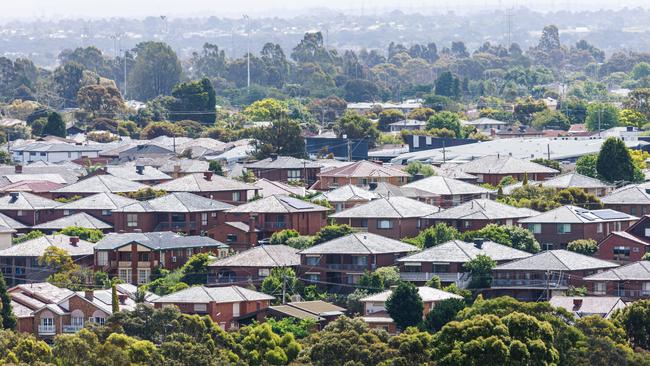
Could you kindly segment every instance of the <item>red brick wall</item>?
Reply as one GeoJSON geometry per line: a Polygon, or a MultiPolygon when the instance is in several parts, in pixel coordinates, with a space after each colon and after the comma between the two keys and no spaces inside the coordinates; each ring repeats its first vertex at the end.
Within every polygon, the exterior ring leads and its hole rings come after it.
{"type": "MultiPolygon", "coordinates": [[[[363,179],[367,180],[366,184],[372,182],[373,177],[357,178],[336,177],[326,176],[320,175],[320,189],[323,190],[330,190],[330,189],[350,184],[353,185],[363,186],[363,179]]],[[[405,185],[408,181],[406,177],[388,177],[386,178],[381,178],[379,182],[385,182],[398,186],[405,185]]]]}
{"type": "MultiPolygon", "coordinates": [[[[367,231],[371,233],[381,235],[390,238],[400,240],[406,237],[415,237],[421,230],[425,228],[424,224],[426,220],[421,220],[422,227],[418,227],[418,219],[416,218],[393,219],[393,227],[390,229],[377,229],[377,223],[378,219],[374,218],[369,218],[367,221],[367,231]]],[[[335,218],[336,224],[348,224],[354,227],[361,227],[362,223],[362,219],[335,218]]]]}
{"type": "MultiPolygon", "coordinates": [[[[288,180],[288,171],[296,169],[267,169],[245,168],[250,171],[258,178],[264,178],[268,180],[286,183],[288,180]]],[[[304,182],[313,183],[317,178],[317,176],[320,172],[320,168],[305,168],[307,169],[300,168],[300,180],[304,182]],[[305,177],[305,172],[307,173],[306,178],[305,177]]]]}
{"type": "Polygon", "coordinates": [[[600,259],[612,261],[623,262],[639,261],[648,250],[648,246],[641,244],[636,241],[616,235],[610,235],[598,244],[598,252],[594,255],[600,259]],[[613,251],[615,246],[622,246],[630,248],[630,255],[628,259],[615,259],[613,251]]]}
{"type": "Polygon", "coordinates": [[[636,216],[641,216],[646,214],[650,214],[650,204],[604,204],[605,208],[607,208],[615,210],[636,216]]]}
{"type": "MultiPolygon", "coordinates": [[[[544,244],[549,243],[554,244],[553,249],[565,249],[567,244],[572,241],[580,239],[595,239],[597,242],[602,240],[613,231],[617,231],[616,222],[605,222],[601,233],[597,232],[598,223],[582,224],[571,224],[571,233],[561,234],[557,232],[557,223],[541,224],[541,233],[534,235],[544,249],[544,244]]],[[[635,221],[621,221],[620,230],[623,231],[633,224],[635,221]]]]}

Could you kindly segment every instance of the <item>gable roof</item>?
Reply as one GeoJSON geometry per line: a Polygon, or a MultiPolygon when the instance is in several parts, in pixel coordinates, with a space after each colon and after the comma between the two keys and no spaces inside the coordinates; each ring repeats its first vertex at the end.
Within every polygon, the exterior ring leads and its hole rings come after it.
{"type": "Polygon", "coordinates": [[[134,203],[138,202],[137,200],[127,197],[109,192],[100,192],[95,194],[66,203],[60,205],[55,209],[74,210],[115,210],[134,203]]]}
{"type": "Polygon", "coordinates": [[[366,177],[410,177],[409,174],[399,169],[362,160],[354,163],[339,167],[332,168],[320,173],[319,176],[324,177],[357,177],[361,178],[366,177]]]}
{"type": "Polygon", "coordinates": [[[475,120],[469,121],[463,121],[462,124],[467,125],[475,126],[488,125],[507,125],[507,122],[505,122],[486,117],[482,117],[475,120]]]}
{"type": "Polygon", "coordinates": [[[227,203],[207,198],[188,192],[174,192],[146,201],[137,201],[129,205],[124,206],[116,210],[118,212],[194,212],[221,211],[236,207],[227,203]]]}
{"type": "Polygon", "coordinates": [[[357,186],[348,184],[329,191],[325,192],[319,195],[331,202],[363,201],[369,201],[373,199],[377,198],[377,194],[357,186]]]}
{"type": "Polygon", "coordinates": [[[582,317],[592,315],[599,315],[607,319],[609,318],[615,310],[621,309],[627,307],[620,297],[602,296],[562,296],[554,295],[549,301],[550,305],[554,307],[559,307],[563,308],[579,317],[582,317]],[[580,305],[576,306],[576,299],[579,304],[580,305]]]}
{"type": "Polygon", "coordinates": [[[244,165],[245,168],[257,169],[293,169],[316,168],[320,168],[319,164],[309,160],[301,159],[289,156],[279,156],[275,157],[271,157],[251,163],[245,164],[244,165]]]}
{"type": "MultiPolygon", "coordinates": [[[[0,188],[0,192],[4,193],[7,192],[16,192],[20,191],[24,192],[45,193],[59,188],[63,186],[63,183],[58,183],[47,180],[23,180],[25,181],[20,181],[3,186],[0,188]]],[[[7,178],[11,180],[8,176],[7,178]]]]}
{"type": "Polygon", "coordinates": [[[530,257],[506,263],[495,267],[494,270],[510,270],[533,271],[571,271],[603,269],[617,267],[617,264],[588,256],[565,250],[550,250],[538,253],[530,257]]]}
{"type": "Polygon", "coordinates": [[[60,203],[50,199],[27,192],[13,192],[0,197],[0,210],[34,210],[51,209],[60,205],[60,203]]]}
{"type": "Polygon", "coordinates": [[[136,182],[143,181],[150,181],[155,180],[159,181],[166,180],[171,180],[170,176],[151,166],[141,166],[141,173],[138,173],[138,166],[135,164],[126,164],[128,165],[116,166],[107,166],[107,172],[108,174],[136,182]]]}
{"type": "Polygon", "coordinates": [[[379,235],[370,233],[354,233],[325,242],[300,251],[299,254],[303,255],[318,254],[373,254],[396,253],[401,253],[412,252],[419,249],[415,246],[379,235]]]}
{"type": "Polygon", "coordinates": [[[155,303],[205,303],[213,302],[220,303],[227,303],[249,301],[273,300],[274,297],[263,293],[236,286],[217,287],[195,286],[159,298],[153,301],[155,303]]]}
{"type": "MultiPolygon", "coordinates": [[[[417,287],[418,293],[423,302],[435,302],[453,298],[462,299],[463,297],[458,295],[441,290],[426,286],[417,287]]],[[[386,302],[393,292],[392,288],[360,299],[359,301],[364,302],[386,302]]]]}
{"type": "Polygon", "coordinates": [[[47,230],[60,230],[69,227],[80,227],[90,229],[107,230],[112,228],[113,226],[90,215],[84,212],[80,212],[75,214],[63,217],[33,226],[32,229],[47,230]]]}
{"type": "Polygon", "coordinates": [[[464,172],[471,174],[523,174],[524,172],[531,173],[558,173],[557,170],[526,160],[504,155],[489,155],[474,160],[458,166],[458,169],[464,172]]]}
{"type": "Polygon", "coordinates": [[[284,195],[271,195],[273,196],[264,197],[227,210],[230,213],[283,213],[306,212],[314,212],[327,211],[328,208],[306,201],[284,195]]]}
{"type": "Polygon", "coordinates": [[[615,190],[606,196],[601,198],[601,202],[605,204],[650,204],[650,181],[635,185],[628,185],[615,190]]]}
{"type": "Polygon", "coordinates": [[[404,185],[405,188],[415,188],[429,192],[438,195],[453,195],[476,194],[486,194],[494,191],[492,191],[483,187],[452,178],[441,176],[431,176],[404,185]]]}
{"type": "Polygon", "coordinates": [[[133,181],[111,175],[102,174],[104,175],[97,175],[84,179],[80,180],[77,182],[60,188],[53,191],[53,193],[93,193],[106,192],[119,193],[134,192],[149,186],[133,181]]]}
{"type": "Polygon", "coordinates": [[[516,219],[535,216],[541,213],[532,209],[516,207],[488,199],[475,199],[430,215],[425,218],[432,219],[454,219],[477,220],[493,220],[516,219]]]}
{"type": "Polygon", "coordinates": [[[77,245],[72,245],[70,241],[71,237],[61,234],[57,234],[55,235],[48,235],[26,241],[2,250],[0,250],[0,257],[38,257],[42,255],[48,247],[54,246],[64,250],[72,257],[81,256],[92,256],[93,252],[94,244],[84,240],[79,239],[77,245]]]}
{"type": "Polygon", "coordinates": [[[546,212],[541,213],[538,215],[520,220],[520,223],[574,223],[578,224],[585,223],[613,222],[618,221],[629,221],[636,220],[639,218],[628,214],[610,209],[588,210],[580,207],[569,205],[565,205],[546,212]]]}
{"type": "Polygon", "coordinates": [[[610,187],[610,185],[600,180],[580,174],[576,172],[572,172],[570,173],[564,174],[552,177],[544,181],[540,182],[544,187],[548,187],[560,189],[575,187],[589,189],[610,187]]]}
{"type": "Polygon", "coordinates": [[[178,172],[186,174],[191,173],[202,173],[208,171],[209,167],[209,163],[205,161],[193,159],[182,158],[177,160],[165,159],[165,161],[158,169],[164,173],[173,174],[178,168],[178,172]]]}
{"type": "Polygon", "coordinates": [[[135,243],[144,246],[153,250],[160,250],[182,248],[205,247],[227,247],[227,245],[206,236],[187,236],[168,231],[162,232],[134,233],[110,233],[103,237],[95,246],[95,250],[111,250],[116,249],[128,244],[135,243]]]}
{"type": "Polygon", "coordinates": [[[428,191],[425,191],[415,187],[411,187],[399,186],[386,182],[378,182],[374,188],[372,186],[370,191],[374,193],[380,197],[405,197],[417,199],[422,198],[429,198],[436,197],[437,195],[428,191]]]}
{"type": "Polygon", "coordinates": [[[527,258],[533,254],[490,241],[484,241],[479,249],[476,244],[466,242],[459,240],[452,240],[426,249],[420,252],[398,259],[397,262],[432,262],[455,263],[464,263],[470,261],[480,254],[488,256],[498,262],[527,258]]]}
{"type": "Polygon", "coordinates": [[[294,194],[300,196],[305,196],[306,192],[305,188],[303,187],[292,186],[281,182],[273,181],[269,180],[265,178],[259,178],[253,185],[262,191],[259,193],[263,196],[278,195],[289,195],[294,194]]]}
{"type": "Polygon", "coordinates": [[[298,266],[300,262],[299,250],[285,245],[260,245],[225,258],[219,259],[209,264],[210,267],[257,267],[270,268],[279,267],[298,266]]]}
{"type": "Polygon", "coordinates": [[[9,230],[10,231],[14,231],[17,229],[23,229],[27,228],[27,226],[6,215],[2,213],[0,213],[0,232],[9,230]]]}
{"type": "Polygon", "coordinates": [[[642,261],[633,262],[622,266],[598,273],[592,275],[584,278],[585,281],[650,281],[650,261],[640,260],[642,261]]]}
{"type": "Polygon", "coordinates": [[[436,212],[441,211],[439,207],[431,205],[406,197],[383,197],[348,209],[334,214],[330,215],[331,218],[417,218],[424,217],[436,212]]]}
{"type": "Polygon", "coordinates": [[[208,181],[203,173],[193,173],[175,179],[170,181],[153,186],[154,189],[164,190],[170,192],[211,192],[222,191],[245,190],[258,190],[258,188],[254,186],[238,181],[213,174],[208,181]]]}

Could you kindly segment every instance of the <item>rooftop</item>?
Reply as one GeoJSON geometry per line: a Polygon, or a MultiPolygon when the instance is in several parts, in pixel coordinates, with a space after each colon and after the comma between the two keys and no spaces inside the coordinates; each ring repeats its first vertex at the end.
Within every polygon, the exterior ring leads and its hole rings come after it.
{"type": "MultiPolygon", "coordinates": [[[[453,298],[460,299],[464,297],[441,290],[426,286],[418,287],[418,292],[423,302],[435,302],[453,298]]],[[[360,299],[359,301],[364,302],[373,302],[377,303],[382,302],[386,302],[392,294],[393,290],[390,289],[385,291],[374,294],[360,299]]]]}
{"type": "Polygon", "coordinates": [[[329,210],[328,208],[306,201],[284,195],[273,195],[246,203],[228,210],[229,213],[284,213],[307,212],[320,212],[329,210]]]}
{"type": "Polygon", "coordinates": [[[330,215],[331,218],[419,218],[427,216],[436,212],[441,211],[439,207],[431,205],[406,197],[383,197],[348,209],[334,214],[330,215]]]}
{"type": "Polygon", "coordinates": [[[399,169],[366,161],[359,161],[354,163],[339,167],[332,168],[321,172],[318,176],[325,177],[343,177],[347,178],[354,177],[410,177],[409,174],[399,169]]]}
{"type": "Polygon", "coordinates": [[[119,193],[134,192],[147,187],[147,185],[111,175],[96,175],[80,180],[77,182],[52,191],[54,193],[95,193],[104,192],[119,193]]]}
{"type": "Polygon", "coordinates": [[[186,236],[172,232],[166,231],[164,232],[132,233],[110,233],[104,236],[104,238],[98,242],[95,247],[96,250],[113,250],[128,244],[135,243],[139,244],[153,250],[163,250],[181,248],[210,247],[227,247],[227,245],[206,236],[186,236]]]}
{"type": "Polygon", "coordinates": [[[298,252],[302,255],[323,254],[373,254],[396,253],[405,253],[417,251],[417,247],[403,242],[375,234],[369,233],[354,233],[338,238],[311,247],[298,252]]]}
{"type": "Polygon", "coordinates": [[[316,168],[320,168],[319,164],[309,160],[295,158],[290,156],[278,156],[274,157],[271,157],[251,163],[245,164],[244,165],[245,168],[256,169],[293,169],[316,168]]]}
{"type": "Polygon", "coordinates": [[[641,261],[633,262],[622,266],[598,273],[592,275],[584,278],[587,281],[650,281],[650,261],[645,261],[641,261]]]}
{"type": "Polygon", "coordinates": [[[174,192],[146,201],[137,201],[129,205],[124,206],[116,210],[119,212],[194,212],[219,211],[223,211],[235,207],[232,205],[187,192],[174,192]]]}
{"type": "Polygon", "coordinates": [[[474,243],[470,243],[459,240],[452,240],[426,249],[420,252],[399,259],[396,261],[405,263],[412,262],[430,262],[453,263],[463,263],[468,262],[480,255],[486,255],[498,262],[527,258],[533,254],[490,241],[483,241],[480,248],[474,243]]]}
{"type": "Polygon", "coordinates": [[[583,297],[577,296],[558,296],[556,295],[551,298],[549,302],[551,306],[563,308],[579,317],[582,317],[592,315],[599,315],[605,318],[609,318],[615,310],[624,308],[626,305],[620,297],[598,296],[587,296],[583,297]]]}
{"type": "Polygon", "coordinates": [[[212,192],[223,191],[246,190],[257,190],[258,188],[254,186],[238,181],[220,176],[216,174],[192,173],[175,179],[170,181],[153,186],[154,189],[164,190],[170,192],[212,192]]]}
{"type": "Polygon", "coordinates": [[[50,199],[27,192],[10,192],[0,198],[0,210],[36,210],[51,209],[60,205],[60,203],[50,199]]]}
{"type": "Polygon", "coordinates": [[[354,185],[345,185],[338,188],[323,193],[319,196],[317,198],[323,197],[324,198],[331,202],[361,201],[369,201],[378,197],[376,194],[372,192],[354,185]]]}
{"type": "Polygon", "coordinates": [[[124,196],[108,192],[100,192],[95,194],[66,203],[60,205],[55,209],[74,210],[116,210],[139,201],[124,196]]]}
{"type": "Polygon", "coordinates": [[[14,245],[6,249],[0,251],[0,257],[38,257],[42,256],[46,249],[52,246],[54,246],[64,250],[72,257],[84,256],[92,256],[93,252],[94,244],[84,240],[79,239],[75,246],[73,245],[69,236],[61,234],[56,234],[54,235],[49,235],[29,240],[19,244],[14,245]]]}
{"type": "Polygon", "coordinates": [[[426,178],[414,181],[403,186],[406,188],[415,188],[438,195],[452,195],[487,194],[493,192],[483,187],[452,178],[441,176],[431,176],[426,178]]]}
{"type": "Polygon", "coordinates": [[[574,223],[578,224],[606,222],[627,221],[637,220],[637,217],[621,212],[609,209],[588,210],[577,206],[565,205],[546,212],[541,213],[538,215],[526,218],[519,221],[521,223],[574,223]]]}
{"type": "Polygon", "coordinates": [[[539,212],[531,209],[515,207],[488,199],[476,199],[430,215],[425,218],[432,219],[453,219],[476,220],[493,220],[516,219],[539,215],[539,212]]]}
{"type": "Polygon", "coordinates": [[[261,267],[265,268],[299,266],[300,260],[299,250],[285,245],[260,245],[225,258],[219,259],[209,264],[210,267],[261,267]]]}
{"type": "Polygon", "coordinates": [[[32,229],[37,230],[60,230],[69,227],[80,227],[90,229],[107,230],[113,228],[113,226],[90,215],[84,212],[80,212],[72,215],[62,217],[48,222],[46,222],[33,226],[32,229]]]}
{"type": "Polygon", "coordinates": [[[153,301],[155,303],[208,303],[212,302],[221,303],[229,303],[247,301],[254,301],[273,300],[275,297],[262,293],[237,286],[215,287],[195,286],[159,298],[153,301]]]}
{"type": "Polygon", "coordinates": [[[617,267],[617,264],[588,256],[565,250],[548,250],[523,259],[510,262],[498,266],[493,270],[502,270],[507,271],[511,270],[526,271],[575,271],[588,270],[607,269],[617,267]]]}

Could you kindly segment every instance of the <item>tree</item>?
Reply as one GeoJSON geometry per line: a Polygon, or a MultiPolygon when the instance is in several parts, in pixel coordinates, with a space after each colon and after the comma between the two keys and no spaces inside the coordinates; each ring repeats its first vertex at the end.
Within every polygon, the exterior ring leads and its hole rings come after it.
{"type": "Polygon", "coordinates": [[[539,164],[559,171],[561,170],[561,167],[559,162],[554,160],[542,158],[538,158],[531,160],[531,162],[539,164]]]}
{"type": "Polygon", "coordinates": [[[115,283],[114,282],[111,286],[111,299],[112,313],[116,313],[119,312],[120,308],[119,304],[119,300],[115,283]]]}
{"type": "Polygon", "coordinates": [[[619,120],[621,125],[626,126],[637,127],[635,128],[640,129],[648,123],[648,118],[643,114],[635,110],[629,109],[622,109],[619,114],[619,120]]]}
{"type": "Polygon", "coordinates": [[[235,341],[242,346],[244,355],[247,360],[249,365],[257,366],[262,365],[284,365],[288,364],[296,358],[302,349],[301,345],[296,341],[292,333],[286,333],[282,336],[274,333],[270,324],[254,324],[241,329],[237,335],[235,341]]]}
{"type": "Polygon", "coordinates": [[[46,248],[43,254],[38,258],[38,262],[40,266],[51,268],[55,273],[63,272],[67,272],[73,270],[77,266],[68,253],[68,252],[63,249],[59,248],[55,246],[51,246],[46,248]]]}
{"type": "Polygon", "coordinates": [[[434,274],[425,284],[425,286],[437,289],[441,289],[442,286],[440,277],[435,275],[434,274]]]}
{"type": "Polygon", "coordinates": [[[346,82],[343,88],[344,90],[344,97],[347,101],[354,102],[363,102],[372,101],[376,100],[379,95],[379,90],[376,84],[370,81],[361,79],[351,79],[346,82]]]}
{"type": "Polygon", "coordinates": [[[624,142],[618,138],[610,137],[602,144],[596,163],[596,168],[599,177],[608,182],[614,182],[618,181],[631,182],[635,181],[635,168],[628,150],[624,142]]]}
{"type": "Polygon", "coordinates": [[[125,108],[124,101],[117,87],[111,85],[93,84],[82,87],[79,91],[76,98],[78,106],[98,117],[107,117],[112,118],[117,112],[121,111],[125,108]]]}
{"type": "Polygon", "coordinates": [[[471,278],[469,288],[480,289],[490,288],[492,278],[492,269],[496,266],[496,262],[486,255],[480,254],[462,266],[469,271],[471,278]]]}
{"type": "Polygon", "coordinates": [[[58,94],[62,99],[64,107],[76,107],[76,100],[79,90],[82,86],[82,80],[84,72],[83,66],[73,62],[70,62],[56,68],[53,74],[53,79],[55,83],[58,94]]]}
{"type": "Polygon", "coordinates": [[[331,224],[323,227],[318,231],[314,237],[313,243],[314,245],[329,241],[334,239],[348,235],[353,233],[353,229],[349,225],[343,224],[331,224]]]}
{"type": "Polygon", "coordinates": [[[412,326],[416,326],[422,322],[423,311],[424,309],[423,303],[416,286],[411,283],[401,282],[392,292],[385,303],[386,309],[398,328],[404,330],[408,327],[412,326]]]}
{"type": "Polygon", "coordinates": [[[244,109],[243,114],[254,121],[275,121],[285,119],[288,117],[289,112],[287,103],[276,99],[268,98],[256,101],[244,109]]]}
{"type": "Polygon", "coordinates": [[[295,121],[285,120],[275,120],[270,127],[257,128],[253,132],[255,153],[256,159],[263,159],[268,157],[272,154],[276,154],[280,156],[291,156],[299,158],[304,157],[306,153],[305,148],[305,142],[301,134],[301,129],[299,123],[295,121]]]}
{"type": "Polygon", "coordinates": [[[469,241],[479,238],[492,241],[503,245],[510,246],[514,248],[532,253],[536,253],[540,251],[541,247],[530,231],[524,228],[518,226],[489,224],[481,229],[473,231],[464,232],[464,240],[469,241]]]}
{"type": "Polygon", "coordinates": [[[98,242],[102,239],[104,235],[101,230],[96,229],[92,229],[80,227],[76,227],[72,226],[73,227],[67,227],[61,230],[59,233],[65,235],[74,237],[78,237],[82,240],[88,241],[94,243],[98,242]]]}
{"type": "Polygon", "coordinates": [[[442,111],[431,116],[427,124],[427,129],[440,129],[444,128],[450,130],[454,132],[456,138],[462,138],[461,127],[459,116],[455,113],[447,111],[442,111]]]}
{"type": "Polygon", "coordinates": [[[428,121],[429,119],[435,112],[434,110],[430,108],[423,107],[421,108],[416,108],[411,111],[408,115],[408,119],[412,119],[420,121],[428,121]]]}
{"type": "Polygon", "coordinates": [[[197,81],[191,81],[178,84],[172,89],[172,96],[175,98],[169,107],[170,117],[172,121],[190,120],[199,122],[205,124],[214,124],[216,117],[215,109],[216,105],[216,93],[209,79],[204,78],[197,81]]]}
{"type": "Polygon", "coordinates": [[[598,173],[596,167],[597,161],[599,156],[595,154],[590,154],[588,155],[584,155],[579,158],[576,162],[576,172],[583,175],[594,178],[598,178],[598,173]]]}
{"type": "Polygon", "coordinates": [[[580,188],[574,187],[568,187],[570,188],[563,189],[557,192],[553,200],[557,202],[562,205],[572,205],[582,207],[586,209],[599,209],[603,207],[602,201],[592,193],[588,193],[584,190],[580,188]]]}
{"type": "Polygon", "coordinates": [[[521,123],[526,125],[530,125],[534,117],[534,114],[540,112],[544,111],[548,109],[545,103],[541,100],[537,101],[531,97],[528,97],[524,99],[517,99],[514,106],[514,118],[521,123]]]}
{"type": "Polygon", "coordinates": [[[531,125],[536,128],[541,130],[546,129],[563,130],[567,131],[570,127],[570,120],[561,112],[556,110],[554,111],[546,109],[542,111],[534,113],[531,125]]]}
{"type": "Polygon", "coordinates": [[[207,283],[207,279],[209,272],[208,266],[211,261],[209,253],[198,253],[191,256],[181,269],[182,274],[181,281],[191,286],[203,284],[207,283]]]}
{"type": "Polygon", "coordinates": [[[458,239],[462,236],[459,231],[453,227],[449,226],[444,223],[438,223],[436,225],[420,231],[416,237],[403,239],[407,242],[420,248],[427,248],[453,240],[458,239]]]}
{"type": "Polygon", "coordinates": [[[388,109],[382,111],[379,115],[378,126],[381,131],[390,131],[390,124],[404,120],[404,115],[401,111],[394,109],[388,109]]]}
{"type": "Polygon", "coordinates": [[[370,147],[374,147],[376,141],[380,134],[375,124],[366,117],[353,112],[346,112],[341,118],[337,120],[333,127],[334,130],[337,134],[339,138],[345,136],[349,139],[363,139],[367,141],[370,147]]]}
{"type": "Polygon", "coordinates": [[[435,171],[433,169],[431,165],[425,164],[419,161],[414,161],[408,163],[404,170],[406,172],[412,176],[421,175],[427,177],[435,175],[435,171]]]}
{"type": "Polygon", "coordinates": [[[61,137],[65,138],[67,134],[65,122],[62,119],[61,115],[53,111],[47,118],[47,122],[43,128],[41,134],[45,136],[49,135],[61,137]]]}
{"type": "Polygon", "coordinates": [[[624,107],[638,112],[642,114],[647,118],[650,119],[650,88],[638,88],[631,91],[628,95],[627,99],[624,103],[624,107]]]}
{"type": "Polygon", "coordinates": [[[13,239],[12,242],[13,245],[19,244],[24,242],[44,236],[45,234],[39,230],[32,230],[27,233],[21,236],[19,236],[13,239]]]}
{"type": "Polygon", "coordinates": [[[631,303],[626,307],[617,311],[613,314],[612,319],[623,328],[628,338],[633,346],[642,348],[645,350],[650,350],[650,300],[641,300],[631,303]]]}
{"type": "Polygon", "coordinates": [[[282,294],[290,295],[296,292],[296,288],[298,281],[294,270],[287,267],[277,267],[272,269],[271,273],[262,282],[260,290],[265,293],[277,297],[281,304],[287,300],[282,298],[282,294]]]}
{"type": "Polygon", "coordinates": [[[286,244],[287,240],[291,238],[300,236],[299,232],[295,230],[291,229],[287,229],[276,232],[274,232],[271,236],[270,240],[270,244],[276,245],[281,244],[286,244]]]}
{"type": "Polygon", "coordinates": [[[3,275],[0,272],[0,329],[13,329],[16,327],[17,321],[12,308],[11,302],[11,298],[7,291],[8,289],[3,275]]]}
{"type": "Polygon", "coordinates": [[[181,127],[169,122],[154,122],[149,124],[143,128],[140,135],[142,139],[153,139],[160,136],[177,137],[181,137],[185,136],[185,131],[181,127]]]}
{"type": "Polygon", "coordinates": [[[169,45],[161,42],[155,42],[149,41],[137,44],[133,51],[135,54],[135,63],[129,73],[129,85],[135,86],[131,89],[133,94],[128,96],[144,101],[152,99],[160,95],[169,95],[173,87],[178,83],[181,78],[182,70],[181,64],[176,54],[169,45]]]}
{"type": "Polygon", "coordinates": [[[451,321],[456,317],[457,313],[466,307],[466,302],[462,299],[454,298],[450,298],[437,302],[427,315],[424,322],[425,329],[430,332],[434,333],[439,331],[445,325],[451,321]]]}
{"type": "Polygon", "coordinates": [[[459,79],[455,77],[452,73],[447,71],[439,75],[435,82],[435,94],[438,95],[453,98],[458,98],[460,95],[460,83],[459,79]]]}
{"type": "Polygon", "coordinates": [[[222,167],[221,162],[220,162],[216,160],[212,160],[209,162],[209,166],[208,170],[212,171],[215,174],[220,176],[224,176],[225,174],[222,167]]]}
{"type": "Polygon", "coordinates": [[[379,268],[372,272],[366,271],[364,273],[359,280],[358,285],[363,288],[366,288],[369,292],[373,293],[381,291],[384,289],[397,284],[400,282],[400,277],[398,268],[394,266],[388,266],[379,268]]]}
{"type": "Polygon", "coordinates": [[[617,107],[606,103],[596,102],[588,105],[587,110],[587,114],[585,122],[588,130],[593,131],[605,130],[619,125],[619,111],[617,107]]]}

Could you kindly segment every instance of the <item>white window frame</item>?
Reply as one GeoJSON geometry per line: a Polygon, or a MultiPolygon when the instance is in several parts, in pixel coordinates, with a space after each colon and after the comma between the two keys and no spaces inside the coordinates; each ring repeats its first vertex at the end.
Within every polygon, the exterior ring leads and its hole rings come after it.
{"type": "Polygon", "coordinates": [[[598,295],[602,295],[606,294],[606,283],[604,282],[595,282],[594,285],[594,294],[598,295]]]}
{"type": "Polygon", "coordinates": [[[528,225],[528,229],[534,234],[541,234],[542,229],[540,223],[533,223],[528,225]]]}
{"type": "Polygon", "coordinates": [[[124,282],[127,283],[131,283],[132,281],[132,269],[130,268],[118,268],[118,278],[124,282]]]}
{"type": "Polygon", "coordinates": [[[558,223],[557,226],[557,233],[560,234],[570,234],[572,231],[572,224],[568,223],[558,223]]]}
{"type": "Polygon", "coordinates": [[[208,213],[201,213],[201,225],[203,226],[207,226],[208,224],[208,213]]]}
{"type": "Polygon", "coordinates": [[[237,191],[238,192],[232,192],[232,201],[240,201],[241,199],[241,192],[237,191]]]}
{"type": "Polygon", "coordinates": [[[137,227],[138,225],[138,215],[133,213],[127,213],[127,227],[137,227]]]}
{"type": "Polygon", "coordinates": [[[385,230],[389,230],[393,228],[394,227],[393,220],[391,219],[378,219],[377,222],[377,229],[385,230]]]}
{"type": "Polygon", "coordinates": [[[148,268],[139,268],[138,271],[138,275],[137,282],[138,280],[138,285],[143,285],[149,283],[150,281],[151,270],[148,268]]]}
{"type": "Polygon", "coordinates": [[[258,276],[261,277],[266,277],[270,276],[270,269],[266,268],[262,268],[258,269],[258,276]]]}
{"type": "Polygon", "coordinates": [[[100,266],[104,266],[108,264],[108,252],[106,251],[98,251],[97,254],[97,265],[100,266]]]}

